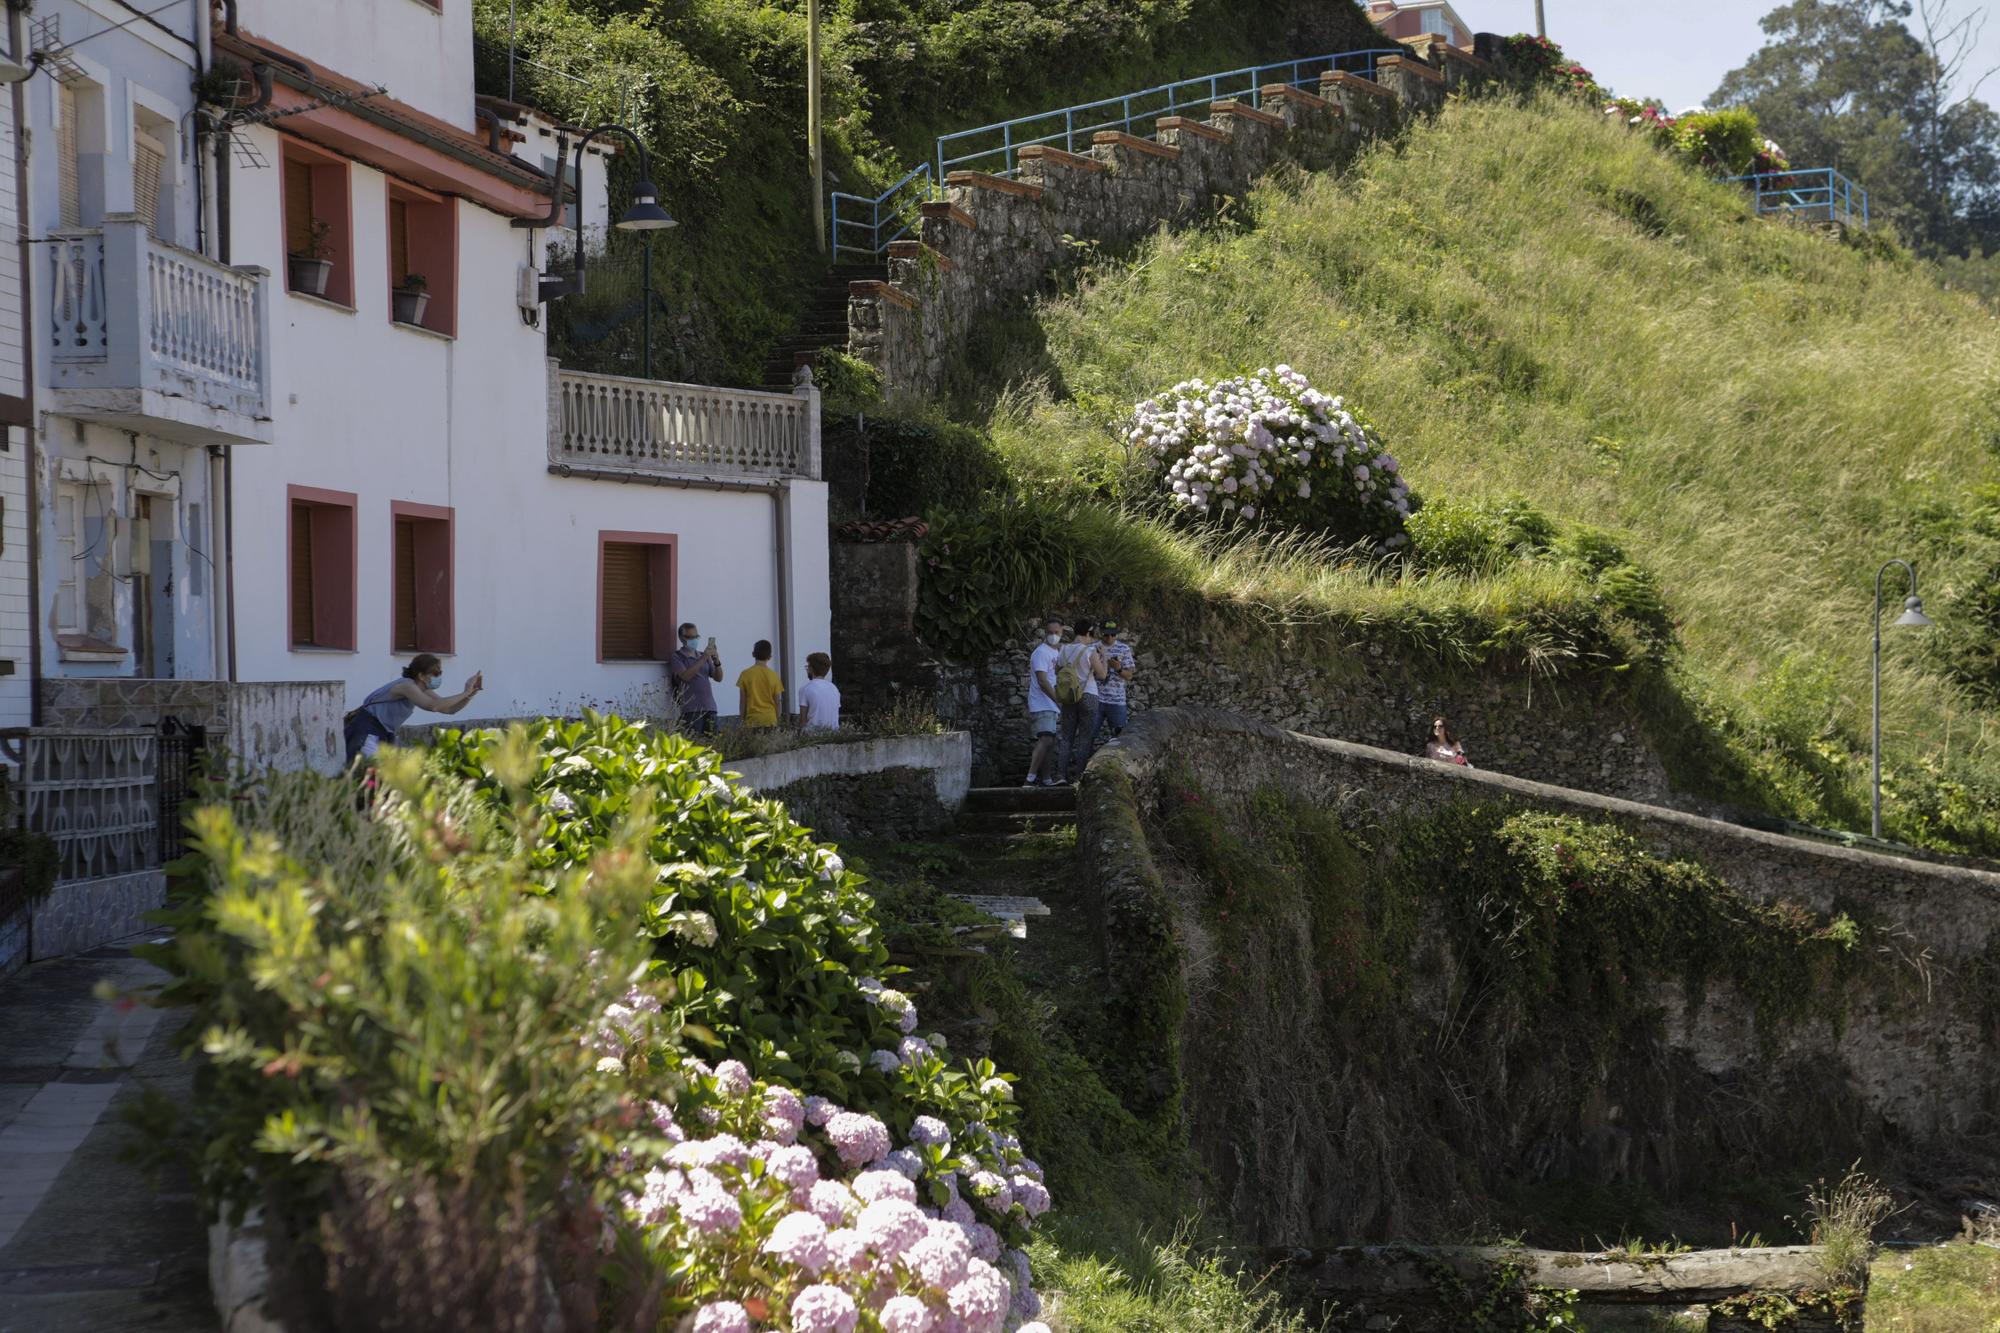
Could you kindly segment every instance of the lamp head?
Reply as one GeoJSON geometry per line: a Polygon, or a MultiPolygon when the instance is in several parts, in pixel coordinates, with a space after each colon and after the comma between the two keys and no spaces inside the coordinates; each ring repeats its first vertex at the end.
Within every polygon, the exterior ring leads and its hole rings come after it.
{"type": "Polygon", "coordinates": [[[39,57],[31,57],[29,63],[23,63],[0,56],[0,86],[15,84],[24,81],[34,73],[39,64],[39,57]]]}
{"type": "Polygon", "coordinates": [[[629,231],[649,231],[669,229],[679,225],[657,202],[655,184],[647,178],[636,183],[634,203],[615,224],[618,229],[629,231]]]}
{"type": "Polygon", "coordinates": [[[1893,623],[1897,626],[1908,627],[1930,627],[1935,623],[1923,613],[1921,597],[1913,595],[1905,599],[1905,612],[1893,623]]]}

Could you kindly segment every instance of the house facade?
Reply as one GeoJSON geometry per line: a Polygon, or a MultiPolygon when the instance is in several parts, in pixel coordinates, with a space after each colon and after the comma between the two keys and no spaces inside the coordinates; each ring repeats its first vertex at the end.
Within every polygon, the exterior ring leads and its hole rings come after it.
{"type": "Polygon", "coordinates": [[[207,0],[139,14],[117,0],[39,0],[30,12],[7,8],[18,66],[0,65],[0,211],[12,211],[21,243],[0,249],[0,767],[27,824],[58,842],[57,889],[31,906],[0,897],[0,968],[130,934],[161,901],[196,750],[221,747],[248,766],[339,767],[341,715],[423,652],[443,657],[449,690],[481,671],[487,687],[459,722],[573,713],[586,705],[656,718],[671,712],[664,661],[682,619],[717,638],[731,673],[767,638],[794,682],[807,653],[829,646],[828,546],[816,389],[772,394],[567,371],[547,356],[548,269],[590,253],[631,201],[606,200],[613,137],[592,137],[578,167],[580,131],[510,102],[474,97],[471,0],[207,0]]]}
{"type": "Polygon", "coordinates": [[[1474,44],[1474,29],[1458,17],[1452,6],[1444,0],[1417,0],[1411,3],[1399,3],[1395,0],[1372,0],[1367,6],[1368,17],[1387,36],[1399,41],[1429,35],[1442,36],[1450,45],[1469,49],[1474,44]]]}
{"type": "MultiPolygon", "coordinates": [[[[470,0],[358,0],[332,7],[242,0],[236,30],[217,35],[217,52],[273,71],[267,121],[249,112],[239,132],[271,167],[233,173],[229,194],[233,261],[271,270],[272,449],[238,452],[233,497],[236,668],[246,679],[343,681],[352,705],[423,651],[444,657],[447,688],[480,671],[487,689],[465,716],[511,717],[598,707],[657,717],[669,709],[663,660],[683,619],[718,638],[726,669],[747,665],[753,641],[771,640],[790,674],[829,636],[825,484],[818,479],[816,393],[752,393],[565,372],[549,363],[536,284],[547,263],[552,210],[548,124],[474,99],[470,0]],[[421,313],[408,300],[411,273],[424,278],[421,313]]],[[[584,225],[603,215],[601,168],[584,177],[584,225]]]]}

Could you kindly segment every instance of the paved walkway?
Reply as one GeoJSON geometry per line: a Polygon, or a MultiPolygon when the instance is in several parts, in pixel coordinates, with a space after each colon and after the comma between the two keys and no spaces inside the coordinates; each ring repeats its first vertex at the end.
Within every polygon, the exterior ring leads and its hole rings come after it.
{"type": "Polygon", "coordinates": [[[191,1179],[179,1171],[155,1180],[125,1158],[139,1137],[124,1116],[147,1086],[179,1098],[187,1094],[191,1074],[172,1044],[182,1015],[139,1006],[123,1012],[94,993],[102,982],[119,991],[149,986],[164,975],[129,953],[144,937],[77,956],[33,965],[0,983],[0,1333],[196,1333],[213,1333],[218,1323],[207,1289],[206,1233],[197,1210],[191,1179]]]}

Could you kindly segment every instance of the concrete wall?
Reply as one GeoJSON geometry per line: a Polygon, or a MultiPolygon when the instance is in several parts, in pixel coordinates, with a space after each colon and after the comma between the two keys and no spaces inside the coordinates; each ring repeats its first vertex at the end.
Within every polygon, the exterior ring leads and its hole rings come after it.
{"type": "Polygon", "coordinates": [[[0,728],[28,726],[32,719],[33,679],[32,675],[34,627],[30,594],[30,561],[29,538],[32,518],[27,506],[27,478],[32,449],[29,432],[17,427],[0,427],[6,448],[0,452],[0,663],[11,664],[12,674],[0,677],[0,728]]]}
{"type": "Polygon", "coordinates": [[[792,817],[823,838],[871,837],[916,838],[952,824],[970,786],[971,743],[964,733],[953,732],[936,735],[908,736],[804,746],[777,754],[729,762],[726,767],[740,785],[784,803],[792,817]]]}
{"type": "Polygon", "coordinates": [[[156,728],[165,718],[208,729],[211,744],[227,748],[234,761],[255,772],[270,768],[336,773],[343,757],[342,720],[346,710],[344,685],[337,681],[271,682],[227,682],[208,680],[84,679],[44,678],[40,687],[45,725],[68,728],[156,728]]]}
{"type": "Polygon", "coordinates": [[[303,3],[299,0],[239,0],[239,24],[244,35],[273,42],[348,78],[386,85],[389,96],[464,130],[474,129],[472,0],[343,0],[339,3],[303,3]]]}

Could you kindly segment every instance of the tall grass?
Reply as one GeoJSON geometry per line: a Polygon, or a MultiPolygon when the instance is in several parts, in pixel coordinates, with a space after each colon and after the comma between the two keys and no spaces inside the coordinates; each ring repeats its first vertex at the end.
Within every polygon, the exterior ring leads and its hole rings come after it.
{"type": "MultiPolygon", "coordinates": [[[[1911,514],[2000,477],[2000,318],[1887,243],[1842,240],[1752,216],[1737,189],[1703,180],[1588,108],[1491,100],[1454,102],[1436,120],[1371,149],[1349,173],[1266,184],[1244,202],[1244,225],[1154,238],[1127,264],[1101,270],[1034,313],[1032,335],[975,398],[1014,474],[1042,492],[1119,492],[1131,475],[1115,426],[1134,400],[1184,378],[1288,361],[1375,420],[1420,492],[1471,500],[1517,491],[1559,518],[1623,530],[1634,557],[1660,573],[1679,615],[1688,677],[1717,710],[1752,720],[1786,662],[1825,664],[1823,714],[1849,747],[1867,732],[1869,619],[1876,566],[1916,546],[1911,514]]],[[[1907,771],[1947,750],[1996,779],[1989,717],[1915,663],[1908,631],[1888,635],[1884,727],[1892,755],[1907,771]]],[[[1408,591],[1328,579],[1284,586],[1276,600],[1359,606],[1408,591]]],[[[1861,778],[1850,763],[1833,778],[1850,810],[1861,778]]],[[[1188,573],[1194,587],[1229,578],[1220,570],[1188,573]]]]}

